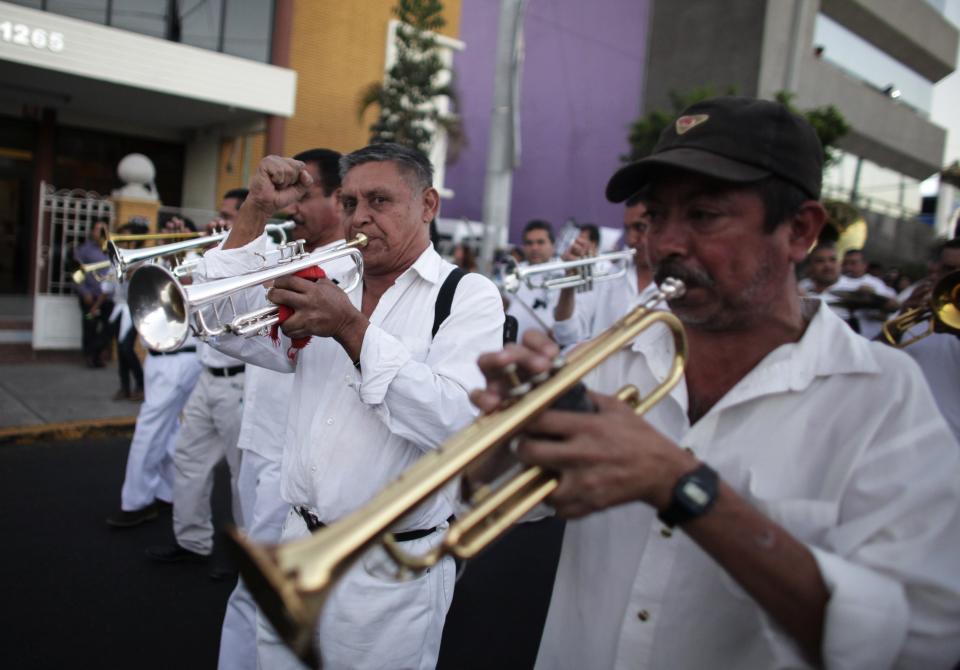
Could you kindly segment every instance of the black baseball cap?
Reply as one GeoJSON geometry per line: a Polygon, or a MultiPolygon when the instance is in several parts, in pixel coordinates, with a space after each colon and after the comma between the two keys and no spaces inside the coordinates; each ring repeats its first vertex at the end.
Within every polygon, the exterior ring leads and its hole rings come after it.
{"type": "Polygon", "coordinates": [[[622,168],[613,175],[606,188],[606,198],[612,202],[624,201],[646,186],[664,168],[678,168],[726,181],[742,183],[758,181],[770,176],[776,176],[797,186],[812,199],[819,199],[824,158],[821,143],[812,126],[803,118],[777,102],[741,97],[721,97],[694,103],[663,131],[651,155],[622,168]]]}

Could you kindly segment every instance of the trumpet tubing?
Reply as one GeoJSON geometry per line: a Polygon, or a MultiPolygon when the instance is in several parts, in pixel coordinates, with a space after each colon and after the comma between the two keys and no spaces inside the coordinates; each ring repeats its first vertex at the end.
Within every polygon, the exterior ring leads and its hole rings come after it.
{"type": "Polygon", "coordinates": [[[960,335],[960,271],[956,271],[942,277],[933,288],[927,305],[911,309],[883,324],[882,332],[888,343],[899,348],[904,348],[936,332],[946,332],[960,335]],[[903,336],[910,330],[924,321],[928,322],[927,330],[903,342],[903,336]]]}
{"type": "Polygon", "coordinates": [[[514,264],[504,277],[503,285],[505,290],[512,293],[518,291],[523,284],[533,289],[543,288],[551,290],[579,287],[591,287],[594,282],[608,281],[625,276],[628,264],[635,255],[634,249],[629,249],[566,261],[557,261],[520,267],[514,264]],[[617,266],[615,270],[605,273],[595,273],[595,266],[600,263],[611,263],[617,266]],[[536,283],[533,278],[542,275],[548,275],[562,272],[566,273],[572,270],[576,272],[559,277],[546,278],[536,283]]]}
{"type": "MultiPolygon", "coordinates": [[[[182,252],[220,242],[229,233],[224,231],[208,235],[199,236],[193,233],[189,234],[189,238],[163,245],[131,250],[119,248],[114,241],[121,236],[113,237],[108,244],[108,255],[119,279],[122,278],[128,270],[135,264],[182,252]]],[[[172,235],[187,236],[187,232],[172,235]]]]}
{"type": "Polygon", "coordinates": [[[255,272],[187,286],[181,284],[174,273],[157,265],[144,265],[133,274],[128,293],[128,303],[134,323],[143,340],[153,349],[159,351],[173,351],[183,345],[192,330],[202,339],[229,333],[245,336],[261,333],[279,320],[279,308],[270,307],[239,315],[230,300],[232,295],[240,291],[304,269],[349,256],[355,264],[357,271],[353,282],[342,289],[346,292],[352,291],[362,279],[363,261],[358,248],[366,245],[367,237],[359,233],[354,240],[329,251],[315,256],[304,252],[302,242],[292,243],[285,247],[288,255],[279,259],[274,265],[255,272]],[[217,304],[225,300],[233,317],[226,321],[217,304]],[[210,316],[203,314],[206,309],[210,309],[210,316]]]}
{"type": "Polygon", "coordinates": [[[464,559],[474,556],[552,492],[557,486],[557,477],[537,467],[521,467],[476,494],[471,511],[452,524],[443,541],[429,553],[417,557],[402,551],[387,529],[474,464],[521,433],[524,426],[576,386],[584,375],[635,339],[638,334],[658,322],[668,326],[675,343],[674,363],[665,381],[643,401],[634,387],[625,387],[618,396],[641,414],[665,396],[682,377],[687,344],[681,324],[671,313],[652,310],[662,299],[682,295],[682,282],[667,280],[656,297],[634,310],[603,333],[572,353],[568,360],[555,365],[552,373],[530,381],[530,389],[520,396],[509,399],[499,410],[480,418],[432,452],[428,452],[364,506],[309,537],[282,545],[270,546],[255,544],[235,529],[229,533],[239,549],[240,570],[256,601],[288,646],[304,661],[316,664],[318,657],[312,643],[315,624],[333,583],[368,549],[381,542],[400,572],[425,570],[450,554],[464,559]]]}

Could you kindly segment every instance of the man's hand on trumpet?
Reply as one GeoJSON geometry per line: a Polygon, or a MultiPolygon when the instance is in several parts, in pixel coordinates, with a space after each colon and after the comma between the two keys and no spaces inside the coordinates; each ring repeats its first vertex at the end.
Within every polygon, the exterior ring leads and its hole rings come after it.
{"type": "Polygon", "coordinates": [[[347,294],[333,282],[328,279],[310,280],[295,276],[284,276],[275,280],[273,287],[266,296],[271,302],[291,308],[294,312],[281,326],[284,334],[294,340],[311,336],[331,337],[341,344],[354,363],[359,360],[364,335],[369,324],[368,319],[352,305],[347,294]]]}
{"type": "MultiPolygon", "coordinates": [[[[590,393],[589,397],[596,409],[593,413],[548,410],[527,425],[516,449],[516,456],[521,462],[545,468],[559,476],[559,486],[547,500],[560,516],[574,518],[627,502],[642,501],[661,511],[668,506],[674,484],[680,476],[696,467],[697,460],[653,428],[625,403],[611,396],[590,393]]],[[[524,336],[522,345],[512,345],[502,351],[481,356],[478,363],[487,380],[486,388],[472,392],[471,399],[483,411],[488,413],[500,406],[512,386],[511,371],[524,379],[549,370],[552,360],[559,352],[555,343],[538,331],[528,331],[524,336]]]]}

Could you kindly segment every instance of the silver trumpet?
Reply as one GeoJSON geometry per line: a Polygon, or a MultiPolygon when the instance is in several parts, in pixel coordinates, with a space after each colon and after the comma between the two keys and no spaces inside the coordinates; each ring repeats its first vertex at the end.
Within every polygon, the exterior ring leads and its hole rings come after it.
{"type": "Polygon", "coordinates": [[[514,294],[524,284],[533,289],[542,289],[555,290],[578,287],[591,287],[594,282],[608,281],[624,276],[635,251],[631,249],[565,261],[559,261],[543,263],[521,267],[514,262],[503,277],[503,289],[514,294]],[[613,269],[608,272],[598,273],[594,271],[597,264],[608,261],[613,269]]]}
{"type": "Polygon", "coordinates": [[[158,259],[164,256],[181,253],[190,250],[218,243],[228,235],[228,231],[219,231],[209,235],[205,235],[166,244],[138,249],[120,249],[112,238],[108,243],[107,254],[120,282],[125,274],[132,266],[142,262],[158,259]]]}
{"type": "Polygon", "coordinates": [[[142,265],[131,277],[128,293],[128,303],[134,324],[147,345],[157,351],[173,351],[182,346],[191,331],[202,340],[228,333],[246,337],[264,333],[279,320],[279,307],[271,306],[241,314],[236,311],[232,298],[235,293],[311,267],[346,257],[350,258],[356,266],[356,273],[349,285],[340,287],[346,292],[354,290],[362,280],[363,260],[359,248],[367,245],[367,236],[359,234],[353,240],[321,254],[313,255],[305,251],[301,240],[287,244],[274,264],[251,273],[185,286],[180,283],[174,273],[156,264],[142,265]],[[204,310],[211,312],[209,319],[204,310]]]}
{"type": "Polygon", "coordinates": [[[267,223],[265,227],[266,233],[275,232],[279,234],[280,238],[280,243],[283,244],[290,242],[289,236],[289,232],[296,226],[296,222],[292,220],[286,220],[281,222],[271,223],[267,223]]]}

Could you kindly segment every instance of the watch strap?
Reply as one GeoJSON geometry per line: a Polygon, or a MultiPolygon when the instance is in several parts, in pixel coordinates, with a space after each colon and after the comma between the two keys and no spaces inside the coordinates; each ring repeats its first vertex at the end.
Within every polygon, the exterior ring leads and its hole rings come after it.
{"type": "Polygon", "coordinates": [[[681,476],[676,483],[673,489],[670,503],[666,509],[658,513],[658,519],[665,525],[672,528],[697,518],[708,512],[713,505],[717,496],[719,484],[719,479],[717,473],[705,463],[701,463],[697,468],[681,476]]]}

